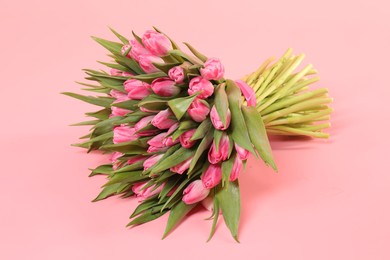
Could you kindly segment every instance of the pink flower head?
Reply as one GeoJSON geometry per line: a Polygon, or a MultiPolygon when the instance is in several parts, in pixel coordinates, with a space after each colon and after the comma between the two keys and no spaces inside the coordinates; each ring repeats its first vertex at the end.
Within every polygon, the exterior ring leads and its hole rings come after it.
{"type": "Polygon", "coordinates": [[[208,80],[218,80],[222,78],[224,74],[224,67],[218,58],[210,58],[205,62],[204,67],[205,68],[200,69],[200,70],[202,77],[208,80]]]}
{"type": "Polygon", "coordinates": [[[243,166],[242,160],[237,156],[236,157],[234,161],[231,173],[229,179],[231,181],[235,181],[237,179],[240,172],[243,166]]]}
{"type": "Polygon", "coordinates": [[[143,166],[144,166],[144,170],[146,170],[155,165],[163,156],[163,154],[155,154],[157,155],[153,155],[144,161],[143,166]]]}
{"type": "Polygon", "coordinates": [[[185,76],[184,70],[183,68],[179,66],[174,66],[176,67],[171,68],[168,72],[169,77],[178,84],[183,83],[185,76]]]}
{"type": "Polygon", "coordinates": [[[247,160],[247,159],[249,156],[249,151],[244,148],[240,147],[236,142],[235,145],[235,149],[237,153],[238,158],[240,158],[242,160],[247,160]]]}
{"type": "Polygon", "coordinates": [[[204,104],[201,99],[195,98],[195,99],[191,104],[188,109],[187,112],[193,120],[197,122],[201,122],[205,120],[210,111],[210,109],[206,101],[204,104]]]}
{"type": "Polygon", "coordinates": [[[193,158],[193,156],[191,156],[191,157],[185,160],[177,165],[174,166],[170,168],[170,171],[180,174],[182,174],[188,169],[189,169],[191,162],[193,158]]]}
{"type": "Polygon", "coordinates": [[[220,165],[217,165],[211,164],[202,175],[201,178],[203,185],[205,188],[210,189],[214,187],[219,184],[222,178],[222,170],[220,165]]]}
{"type": "Polygon", "coordinates": [[[110,91],[110,95],[115,98],[118,99],[122,98],[123,99],[127,98],[128,96],[126,95],[128,94],[121,91],[113,89],[110,91]]]}
{"type": "Polygon", "coordinates": [[[146,160],[148,157],[149,156],[137,155],[138,156],[134,156],[127,160],[129,161],[127,162],[130,166],[130,164],[134,164],[138,162],[146,160]]]}
{"type": "Polygon", "coordinates": [[[144,34],[142,38],[142,41],[146,49],[147,49],[153,54],[159,56],[165,56],[171,49],[172,51],[172,44],[170,40],[163,34],[152,30],[147,30],[144,34]]]}
{"type": "Polygon", "coordinates": [[[159,130],[158,129],[154,129],[139,131],[149,125],[151,121],[154,117],[154,115],[151,116],[148,116],[143,118],[136,123],[134,127],[136,131],[139,136],[148,136],[153,135],[159,132],[159,130]]]}
{"type": "Polygon", "coordinates": [[[256,95],[254,91],[251,87],[247,85],[247,83],[241,80],[236,80],[235,82],[240,89],[245,98],[249,107],[250,106],[256,107],[256,103],[257,103],[256,99],[256,95]]]}
{"type": "Polygon", "coordinates": [[[166,133],[161,133],[155,136],[147,142],[150,146],[153,146],[161,148],[166,146],[163,143],[163,141],[166,135],[166,133]]]}
{"type": "Polygon", "coordinates": [[[113,143],[115,144],[132,141],[138,139],[138,135],[134,133],[136,132],[135,128],[131,128],[130,126],[122,125],[120,126],[118,126],[113,129],[114,136],[113,137],[113,143]]]}
{"type": "Polygon", "coordinates": [[[164,152],[168,150],[169,147],[161,147],[149,146],[147,150],[148,154],[149,153],[164,152]]]}
{"type": "Polygon", "coordinates": [[[183,192],[183,199],[182,197],[183,202],[189,205],[189,204],[193,204],[197,202],[201,201],[206,198],[209,194],[210,190],[206,188],[203,184],[201,180],[195,180],[187,186],[185,190],[183,192]]]}
{"type": "Polygon", "coordinates": [[[152,64],[155,63],[163,63],[164,61],[160,58],[156,56],[150,55],[143,55],[139,56],[139,62],[138,60],[140,67],[147,73],[151,73],[160,71],[152,64]]]}
{"type": "Polygon", "coordinates": [[[199,76],[197,77],[192,78],[189,84],[189,88],[188,91],[189,95],[192,95],[198,92],[200,92],[200,94],[196,98],[205,99],[212,95],[214,91],[214,87],[212,83],[209,81],[205,79],[200,76],[199,76]]]}
{"type": "MultiPolygon", "coordinates": [[[[163,144],[168,147],[173,146],[175,144],[179,143],[179,139],[173,140],[172,136],[168,136],[170,137],[166,137],[163,141],[163,144]]],[[[176,123],[170,127],[167,133],[167,135],[169,135],[175,131],[179,126],[179,122],[176,123]]]]}
{"type": "Polygon", "coordinates": [[[139,62],[140,56],[147,56],[152,54],[146,49],[136,40],[130,40],[131,49],[129,53],[129,54],[132,58],[138,62],[139,62]]]}
{"type": "Polygon", "coordinates": [[[217,151],[215,142],[213,142],[213,143],[209,150],[208,155],[208,159],[211,164],[216,164],[227,159],[228,157],[230,145],[229,138],[227,134],[223,133],[219,143],[218,151],[217,151]]]}
{"type": "MultiPolygon", "coordinates": [[[[131,110],[130,110],[114,106],[111,106],[111,116],[124,116],[129,113],[133,111],[131,110]]],[[[130,99],[126,96],[121,96],[118,98],[112,104],[119,103],[123,102],[130,99]]]]}
{"type": "Polygon", "coordinates": [[[192,141],[190,140],[195,132],[196,130],[197,129],[192,129],[188,131],[187,131],[180,135],[179,139],[182,146],[182,147],[187,148],[191,148],[196,142],[197,141],[192,141]]]}
{"type": "Polygon", "coordinates": [[[215,129],[221,130],[225,130],[229,127],[231,119],[231,114],[230,109],[228,109],[227,114],[226,122],[226,126],[224,126],[222,122],[215,106],[213,106],[211,110],[210,116],[211,120],[212,123],[215,129]]]}
{"type": "Polygon", "coordinates": [[[122,72],[123,73],[121,70],[115,69],[111,68],[113,69],[110,69],[110,75],[113,76],[122,76],[122,72]]]}
{"type": "Polygon", "coordinates": [[[159,112],[153,119],[151,122],[154,126],[160,129],[167,129],[169,128],[177,122],[177,121],[174,116],[170,109],[169,108],[159,112]]]}
{"type": "Polygon", "coordinates": [[[124,87],[125,89],[128,93],[128,97],[134,100],[141,100],[151,94],[152,92],[149,85],[146,83],[142,81],[135,79],[129,79],[124,82],[124,87]]]}
{"type": "Polygon", "coordinates": [[[127,45],[123,45],[121,49],[121,53],[123,56],[127,55],[125,56],[130,57],[129,50],[131,47],[131,45],[129,44],[125,44],[127,45]]]}
{"type": "Polygon", "coordinates": [[[137,183],[132,186],[132,190],[135,194],[139,201],[142,201],[155,195],[159,194],[162,190],[165,184],[166,183],[161,184],[160,186],[156,188],[155,184],[149,187],[145,188],[144,188],[147,184],[148,182],[146,181],[144,182],[137,183]]]}
{"type": "Polygon", "coordinates": [[[117,170],[120,162],[117,160],[125,154],[118,152],[113,152],[111,155],[110,160],[112,164],[113,170],[117,170]]]}
{"type": "Polygon", "coordinates": [[[153,92],[160,96],[167,97],[175,96],[176,95],[180,93],[181,88],[177,86],[176,87],[175,82],[168,78],[156,78],[152,83],[151,87],[153,91],[153,92]]]}

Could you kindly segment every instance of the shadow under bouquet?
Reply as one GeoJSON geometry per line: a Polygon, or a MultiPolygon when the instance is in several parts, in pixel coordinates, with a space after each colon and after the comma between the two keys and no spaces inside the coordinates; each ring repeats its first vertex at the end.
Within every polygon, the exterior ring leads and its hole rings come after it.
{"type": "Polygon", "coordinates": [[[91,125],[90,133],[82,137],[84,141],[76,146],[91,150],[99,150],[111,156],[111,163],[96,167],[89,176],[106,175],[107,181],[94,201],[102,200],[113,195],[120,195],[123,199],[135,195],[140,203],[131,216],[130,226],[144,224],[169,212],[164,238],[199,203],[212,211],[212,222],[209,240],[213,236],[218,218],[222,216],[234,239],[238,241],[238,228],[240,216],[240,205],[239,174],[245,167],[249,154],[259,157],[277,172],[267,134],[286,135],[298,135],[322,138],[329,137],[322,130],[331,126],[327,121],[332,110],[327,105],[333,100],[327,96],[328,90],[323,88],[313,90],[308,88],[319,79],[311,64],[297,70],[305,55],[292,55],[291,48],[278,60],[271,58],[264,62],[256,71],[245,76],[240,80],[224,79],[224,67],[219,59],[205,56],[186,42],[189,52],[185,52],[169,37],[156,28],[147,31],[140,37],[134,33],[130,40],[111,29],[120,41],[116,42],[92,37],[110,52],[111,62],[99,62],[109,68],[109,72],[85,69],[86,79],[93,83],[81,83],[87,91],[95,92],[98,96],[86,96],[67,92],[63,94],[102,107],[98,111],[85,114],[94,119],[74,125],[91,125]]]}

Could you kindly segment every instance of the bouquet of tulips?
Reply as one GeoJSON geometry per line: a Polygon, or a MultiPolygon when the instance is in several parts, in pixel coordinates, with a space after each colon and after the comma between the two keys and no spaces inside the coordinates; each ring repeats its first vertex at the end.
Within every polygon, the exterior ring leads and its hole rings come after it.
{"type": "Polygon", "coordinates": [[[327,105],[332,101],[327,95],[327,89],[309,90],[309,85],[317,81],[316,72],[310,64],[299,71],[295,72],[304,55],[293,56],[290,49],[275,63],[272,58],[261,65],[259,69],[239,80],[224,79],[224,67],[219,59],[205,56],[189,44],[185,43],[191,53],[184,53],[175,42],[156,28],[147,31],[140,37],[133,32],[133,39],[129,40],[112,29],[120,43],[92,37],[108,50],[113,62],[100,62],[110,68],[109,72],[86,69],[87,79],[95,84],[80,83],[89,91],[96,92],[100,96],[86,96],[68,92],[64,94],[101,107],[98,111],[86,114],[95,119],[75,125],[92,125],[90,133],[82,138],[86,140],[76,146],[111,154],[111,163],[99,166],[92,170],[91,176],[105,175],[108,181],[94,201],[98,201],[113,195],[120,195],[124,198],[135,196],[140,203],[131,216],[130,226],[142,224],[155,219],[169,212],[169,217],[164,237],[199,203],[212,211],[212,225],[210,239],[213,235],[218,218],[221,214],[233,237],[238,241],[238,228],[240,216],[240,193],[238,179],[240,171],[244,168],[249,154],[253,154],[277,171],[267,134],[300,135],[325,138],[329,135],[321,131],[328,127],[330,123],[318,123],[328,120],[331,110],[327,105]]]}

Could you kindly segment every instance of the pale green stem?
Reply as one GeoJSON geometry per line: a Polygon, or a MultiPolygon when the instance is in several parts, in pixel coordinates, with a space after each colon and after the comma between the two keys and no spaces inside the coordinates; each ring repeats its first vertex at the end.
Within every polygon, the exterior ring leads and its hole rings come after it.
{"type": "Polygon", "coordinates": [[[332,110],[330,107],[329,109],[323,110],[309,115],[305,115],[298,117],[290,117],[288,118],[275,120],[267,123],[265,124],[269,126],[276,125],[293,124],[300,123],[308,121],[312,121],[314,119],[327,115],[331,114],[332,110]]]}

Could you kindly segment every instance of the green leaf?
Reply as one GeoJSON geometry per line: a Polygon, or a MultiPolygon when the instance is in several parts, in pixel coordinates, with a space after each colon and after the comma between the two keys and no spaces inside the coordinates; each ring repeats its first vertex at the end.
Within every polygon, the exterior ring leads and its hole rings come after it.
{"type": "Polygon", "coordinates": [[[128,44],[129,42],[129,40],[114,30],[113,28],[109,27],[109,28],[117,37],[123,44],[128,44]]]}
{"type": "Polygon", "coordinates": [[[123,45],[119,43],[110,41],[100,38],[92,36],[92,40],[93,39],[101,45],[112,53],[114,54],[121,55],[121,49],[123,45]]]}
{"type": "Polygon", "coordinates": [[[218,221],[220,209],[218,200],[214,197],[213,202],[213,213],[214,217],[211,230],[210,231],[209,237],[207,241],[208,242],[210,241],[213,236],[215,232],[216,225],[218,221]]]}
{"type": "Polygon", "coordinates": [[[234,181],[229,184],[219,188],[217,192],[216,197],[220,206],[225,222],[231,233],[234,239],[239,243],[238,236],[238,231],[240,215],[240,194],[238,181],[234,181]]]}
{"type": "Polygon", "coordinates": [[[248,127],[250,138],[256,149],[259,153],[264,162],[269,165],[277,172],[277,167],[273,159],[272,150],[268,139],[267,132],[260,114],[259,114],[254,107],[242,107],[242,111],[245,119],[246,124],[248,127]]]}
{"type": "Polygon", "coordinates": [[[99,61],[97,62],[101,64],[102,64],[110,68],[116,69],[122,71],[129,71],[127,67],[121,65],[116,63],[110,63],[99,61]]]}
{"type": "Polygon", "coordinates": [[[181,63],[180,62],[176,62],[174,63],[153,63],[154,66],[158,69],[162,71],[168,75],[169,70],[174,67],[181,65],[181,63]]]}
{"type": "Polygon", "coordinates": [[[173,100],[168,101],[168,105],[171,109],[178,120],[180,120],[187,111],[189,107],[198,94],[193,94],[193,95],[185,97],[172,99],[173,100]]]}
{"type": "Polygon", "coordinates": [[[128,68],[131,70],[130,73],[137,74],[146,74],[136,61],[127,57],[125,57],[121,55],[108,55],[111,57],[119,64],[128,68]]]}
{"type": "Polygon", "coordinates": [[[138,106],[139,101],[137,100],[126,100],[126,101],[114,103],[111,105],[113,106],[121,108],[133,110],[139,107],[138,106]]]}
{"type": "Polygon", "coordinates": [[[219,148],[220,141],[224,132],[216,129],[214,132],[214,143],[216,148],[216,152],[218,152],[219,148]]]}
{"type": "Polygon", "coordinates": [[[96,168],[92,170],[91,174],[88,176],[91,177],[97,175],[108,175],[112,173],[113,172],[112,165],[113,164],[107,164],[105,165],[101,165],[96,168]]]}
{"type": "Polygon", "coordinates": [[[144,160],[140,160],[142,161],[139,161],[135,163],[128,165],[125,166],[121,168],[116,170],[114,173],[117,174],[115,173],[127,172],[137,170],[143,169],[143,164],[144,160]]]}
{"type": "Polygon", "coordinates": [[[163,235],[162,239],[164,239],[175,226],[197,205],[197,203],[196,203],[189,205],[185,204],[182,200],[177,205],[172,208],[169,216],[166,228],[163,235]]]}
{"type": "Polygon", "coordinates": [[[232,156],[227,160],[223,162],[222,163],[222,186],[226,186],[224,185],[229,183],[229,181],[230,175],[232,171],[235,158],[236,158],[236,154],[235,154],[232,156]]]}
{"type": "Polygon", "coordinates": [[[103,134],[90,139],[90,140],[84,142],[84,144],[95,143],[93,142],[103,141],[109,139],[111,139],[113,136],[113,132],[109,132],[104,134],[103,134]]]}
{"type": "Polygon", "coordinates": [[[142,175],[143,171],[133,171],[131,172],[123,172],[114,174],[107,183],[102,186],[105,187],[115,184],[120,183],[130,183],[139,182],[139,181],[148,179],[148,176],[146,176],[142,175]]]}
{"type": "Polygon", "coordinates": [[[152,174],[164,171],[184,161],[190,157],[195,153],[192,149],[188,149],[181,147],[175,152],[171,155],[152,168],[151,173],[152,174]]]}
{"type": "Polygon", "coordinates": [[[105,199],[110,196],[117,194],[118,189],[120,189],[123,185],[119,183],[117,183],[112,185],[111,185],[104,188],[100,193],[92,202],[94,202],[105,199]]]}
{"type": "Polygon", "coordinates": [[[100,122],[102,120],[92,120],[88,121],[85,121],[73,124],[70,126],[80,126],[91,125],[95,125],[95,124],[100,122]]]}
{"type": "Polygon", "coordinates": [[[154,197],[153,199],[149,199],[144,201],[140,204],[139,204],[130,217],[130,218],[134,218],[136,216],[149,209],[158,205],[159,204],[157,200],[154,197]]]}
{"type": "Polygon", "coordinates": [[[197,148],[197,149],[192,160],[191,161],[190,166],[188,172],[188,174],[191,174],[199,159],[206,150],[208,150],[213,140],[213,131],[210,129],[208,133],[206,135],[202,140],[197,148]]]}
{"type": "Polygon", "coordinates": [[[80,95],[75,93],[67,92],[63,92],[62,94],[78,99],[91,104],[108,108],[111,106],[112,100],[104,99],[98,97],[86,96],[80,95]]]}
{"type": "Polygon", "coordinates": [[[192,46],[188,43],[184,42],[184,43],[193,54],[199,59],[203,62],[206,62],[208,58],[204,55],[198,51],[192,46]]]}
{"type": "Polygon", "coordinates": [[[116,144],[110,144],[104,145],[100,148],[103,150],[107,150],[120,152],[128,154],[142,154],[146,152],[147,148],[146,148],[142,146],[136,141],[130,141],[132,142],[127,142],[116,144]]]}
{"type": "Polygon", "coordinates": [[[138,104],[139,107],[143,107],[152,110],[163,110],[167,108],[168,106],[167,102],[171,99],[165,98],[167,97],[162,97],[155,95],[149,95],[141,101],[138,104]]]}
{"type": "Polygon", "coordinates": [[[154,73],[144,74],[140,75],[130,76],[130,78],[136,79],[147,83],[150,84],[156,79],[158,78],[167,77],[167,74],[163,72],[156,72],[154,73]]]}
{"type": "Polygon", "coordinates": [[[104,108],[106,109],[98,110],[100,111],[86,113],[87,116],[98,118],[98,119],[103,120],[108,119],[111,113],[111,109],[109,108],[104,108]]]}
{"type": "Polygon", "coordinates": [[[143,46],[143,43],[141,38],[133,31],[132,32],[132,33],[135,39],[143,46]]]}
{"type": "Polygon", "coordinates": [[[193,64],[198,64],[198,62],[191,57],[186,54],[180,50],[178,50],[174,49],[174,50],[169,51],[169,54],[175,57],[178,57],[183,59],[193,64]]]}
{"type": "Polygon", "coordinates": [[[127,226],[133,226],[143,224],[149,222],[158,218],[162,216],[166,213],[168,212],[168,210],[160,211],[159,211],[156,209],[152,208],[152,209],[146,211],[140,216],[131,221],[127,226]]]}
{"type": "Polygon", "coordinates": [[[205,119],[207,120],[202,121],[202,123],[200,124],[191,138],[192,141],[195,140],[201,139],[207,134],[210,129],[212,125],[212,124],[209,118],[205,119]]]}
{"type": "Polygon", "coordinates": [[[225,91],[225,83],[221,83],[223,84],[218,85],[215,92],[215,106],[218,114],[224,126],[226,126],[227,120],[228,111],[229,107],[229,104],[227,95],[225,91]]]}

